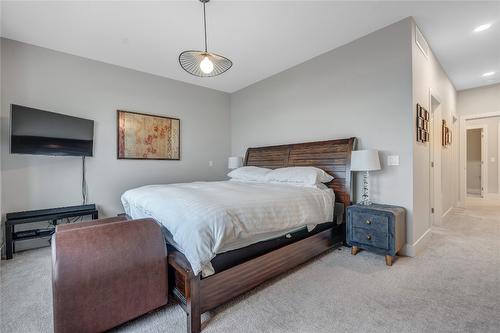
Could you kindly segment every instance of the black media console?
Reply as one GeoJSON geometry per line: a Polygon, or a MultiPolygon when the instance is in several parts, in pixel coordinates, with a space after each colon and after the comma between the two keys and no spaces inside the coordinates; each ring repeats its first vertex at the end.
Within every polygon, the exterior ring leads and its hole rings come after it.
{"type": "Polygon", "coordinates": [[[55,227],[60,219],[88,216],[90,216],[94,219],[98,219],[98,212],[94,204],[85,205],[57,208],[10,213],[6,214],[5,231],[6,237],[6,259],[11,259],[15,250],[15,242],[18,241],[38,238],[50,236],[54,232],[54,228],[27,230],[15,232],[15,225],[45,221],[51,221],[55,227]]]}

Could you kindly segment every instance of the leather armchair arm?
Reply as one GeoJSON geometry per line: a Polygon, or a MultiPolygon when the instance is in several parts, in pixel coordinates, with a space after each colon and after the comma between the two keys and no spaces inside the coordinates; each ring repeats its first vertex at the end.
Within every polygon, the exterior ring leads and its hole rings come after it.
{"type": "Polygon", "coordinates": [[[106,330],[146,313],[167,303],[168,297],[166,248],[164,238],[159,226],[153,219],[142,219],[125,222],[121,221],[87,226],[54,233],[52,243],[52,267],[54,332],[97,332],[106,330]]]}
{"type": "Polygon", "coordinates": [[[94,220],[79,222],[74,223],[60,224],[56,226],[56,232],[71,230],[86,227],[97,225],[100,225],[106,223],[123,222],[128,220],[126,216],[115,216],[117,217],[112,217],[94,220]]]}

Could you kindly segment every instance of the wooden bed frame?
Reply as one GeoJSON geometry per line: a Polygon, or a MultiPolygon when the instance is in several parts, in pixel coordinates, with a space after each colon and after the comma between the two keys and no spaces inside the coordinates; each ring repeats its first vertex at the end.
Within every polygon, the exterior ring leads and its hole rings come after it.
{"type": "MultiPolygon", "coordinates": [[[[169,287],[173,296],[177,299],[187,314],[187,333],[197,333],[201,331],[201,314],[212,309],[253,288],[269,279],[279,275],[340,244],[334,241],[331,228],[257,257],[202,279],[200,275],[194,275],[189,263],[183,254],[177,251],[170,251],[168,255],[169,271],[169,287]]],[[[356,142],[355,138],[264,147],[248,148],[245,159],[245,165],[272,168],[277,168],[291,166],[313,166],[323,169],[336,178],[327,185],[334,190],[336,201],[343,203],[345,207],[350,206],[352,182],[350,167],[351,151],[355,149],[356,142]]]]}

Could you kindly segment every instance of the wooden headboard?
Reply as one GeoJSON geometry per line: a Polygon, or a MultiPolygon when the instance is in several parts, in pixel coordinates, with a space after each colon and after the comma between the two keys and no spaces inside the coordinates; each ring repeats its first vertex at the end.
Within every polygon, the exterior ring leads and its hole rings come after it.
{"type": "Polygon", "coordinates": [[[355,148],[356,142],[356,138],[343,139],[303,143],[252,148],[248,148],[245,159],[245,165],[262,167],[274,169],[276,168],[298,166],[313,166],[324,170],[335,178],[326,185],[333,189],[335,193],[335,200],[344,204],[346,207],[351,204],[352,192],[352,178],[350,168],[351,153],[355,148]]]}

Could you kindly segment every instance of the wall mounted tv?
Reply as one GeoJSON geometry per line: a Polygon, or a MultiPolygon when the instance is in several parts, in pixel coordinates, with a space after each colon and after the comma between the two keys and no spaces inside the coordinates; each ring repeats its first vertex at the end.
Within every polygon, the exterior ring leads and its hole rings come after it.
{"type": "Polygon", "coordinates": [[[10,149],[11,153],[45,155],[68,156],[93,156],[93,143],[94,121],[36,109],[12,104],[11,107],[11,142],[10,149]]]}

